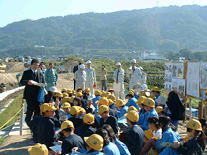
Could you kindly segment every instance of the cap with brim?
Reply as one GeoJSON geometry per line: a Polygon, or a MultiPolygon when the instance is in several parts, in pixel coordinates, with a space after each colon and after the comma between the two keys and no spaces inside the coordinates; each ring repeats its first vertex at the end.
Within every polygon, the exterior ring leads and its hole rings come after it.
{"type": "Polygon", "coordinates": [[[74,128],[74,125],[72,121],[68,120],[64,121],[61,125],[61,130],[63,130],[69,128],[74,128]]]}
{"type": "Polygon", "coordinates": [[[119,66],[121,66],[121,64],[122,63],[118,62],[114,65],[119,66]]]}
{"type": "Polygon", "coordinates": [[[78,67],[81,69],[85,69],[85,65],[83,64],[82,64],[78,67]]]}
{"type": "Polygon", "coordinates": [[[102,151],[104,142],[103,138],[99,135],[98,134],[94,134],[89,137],[84,137],[84,140],[89,147],[97,151],[102,151]]]}
{"type": "Polygon", "coordinates": [[[92,63],[89,59],[86,63],[87,65],[92,63]]]}
{"type": "Polygon", "coordinates": [[[101,115],[105,112],[108,112],[109,111],[109,107],[106,105],[102,105],[99,107],[99,111],[98,114],[101,115]]]}
{"type": "Polygon", "coordinates": [[[54,93],[58,92],[58,89],[55,87],[53,86],[49,88],[49,91],[54,93]]]}
{"type": "Polygon", "coordinates": [[[53,103],[45,103],[41,106],[41,110],[42,112],[51,111],[56,111],[57,109],[57,107],[56,109],[54,105],[51,104],[53,103]]]}

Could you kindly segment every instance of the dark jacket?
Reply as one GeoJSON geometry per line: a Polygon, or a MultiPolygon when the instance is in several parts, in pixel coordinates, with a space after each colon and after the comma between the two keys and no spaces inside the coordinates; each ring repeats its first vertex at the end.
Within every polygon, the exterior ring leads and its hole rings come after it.
{"type": "Polygon", "coordinates": [[[42,118],[43,119],[45,118],[41,115],[38,116],[36,116],[32,119],[34,120],[30,120],[32,121],[29,123],[30,130],[31,129],[33,140],[36,144],[37,142],[37,138],[38,132],[37,131],[38,125],[42,118]]]}
{"type": "Polygon", "coordinates": [[[73,122],[75,130],[75,134],[76,132],[76,131],[79,127],[83,125],[83,120],[80,118],[72,116],[72,117],[68,119],[73,122]]]}
{"type": "Polygon", "coordinates": [[[118,124],[117,119],[113,116],[109,116],[107,120],[105,122],[101,117],[100,122],[100,127],[101,127],[105,124],[107,124],[111,126],[115,133],[116,135],[118,132],[118,124]]]}
{"type": "Polygon", "coordinates": [[[96,128],[94,128],[94,127],[90,125],[85,124],[83,125],[77,129],[76,134],[77,132],[77,136],[78,134],[83,140],[84,137],[88,137],[95,133],[96,132],[96,128]]]}
{"type": "Polygon", "coordinates": [[[35,81],[39,83],[43,83],[45,82],[44,79],[43,75],[41,71],[37,71],[37,72],[35,75],[31,69],[27,70],[25,70],[23,74],[21,81],[20,79],[20,84],[23,86],[25,86],[24,93],[24,99],[29,100],[37,101],[35,100],[37,100],[38,92],[40,88],[40,87],[32,85],[29,85],[27,84],[29,80],[31,80],[35,81]]]}
{"type": "Polygon", "coordinates": [[[144,132],[138,125],[134,125],[126,134],[126,137],[124,142],[127,146],[131,154],[132,155],[139,155],[143,146],[144,142],[144,132]]]}
{"type": "Polygon", "coordinates": [[[69,136],[64,138],[62,145],[62,153],[60,154],[64,155],[72,152],[72,150],[71,152],[72,148],[77,147],[80,149],[84,149],[84,143],[81,137],[75,134],[73,134],[69,136]]]}

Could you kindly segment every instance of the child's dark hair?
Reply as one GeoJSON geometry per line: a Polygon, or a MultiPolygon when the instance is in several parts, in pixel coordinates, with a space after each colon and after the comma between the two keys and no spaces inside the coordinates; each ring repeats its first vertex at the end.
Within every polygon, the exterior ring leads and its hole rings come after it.
{"type": "Polygon", "coordinates": [[[110,141],[110,140],[107,130],[101,128],[97,130],[96,133],[97,135],[98,133],[101,137],[102,135],[102,137],[104,140],[104,146],[108,145],[110,141]]]}
{"type": "Polygon", "coordinates": [[[157,127],[155,128],[160,128],[159,119],[156,117],[149,117],[148,120],[149,125],[150,124],[153,124],[157,127]]]}
{"type": "Polygon", "coordinates": [[[113,129],[110,125],[106,124],[105,123],[102,127],[102,129],[105,129],[107,131],[110,138],[110,141],[113,142],[116,140],[116,135],[113,129]]]}

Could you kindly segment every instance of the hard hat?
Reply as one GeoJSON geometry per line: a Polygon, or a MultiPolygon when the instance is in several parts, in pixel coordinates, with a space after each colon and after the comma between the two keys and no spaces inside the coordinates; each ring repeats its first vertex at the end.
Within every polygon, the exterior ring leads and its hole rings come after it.
{"type": "Polygon", "coordinates": [[[78,67],[81,69],[85,69],[85,65],[83,64],[82,64],[78,67]]]}
{"type": "Polygon", "coordinates": [[[78,106],[72,106],[70,112],[71,115],[79,115],[80,111],[80,107],[78,106]]]}
{"type": "Polygon", "coordinates": [[[45,103],[43,104],[42,104],[41,108],[41,112],[52,111],[56,111],[57,109],[58,108],[54,108],[56,107],[50,103],[45,103]]]}
{"type": "Polygon", "coordinates": [[[90,88],[86,88],[85,91],[86,92],[90,92],[90,88]]]}
{"type": "Polygon", "coordinates": [[[132,63],[136,63],[136,59],[132,59],[131,62],[132,63]]]}
{"type": "Polygon", "coordinates": [[[92,63],[89,59],[86,63],[87,65],[92,63]]]}
{"type": "Polygon", "coordinates": [[[67,92],[69,95],[74,93],[73,92],[71,89],[67,89],[67,92]]]}
{"type": "Polygon", "coordinates": [[[76,94],[77,97],[82,97],[84,95],[80,92],[79,92],[77,93],[76,94]]]}
{"type": "Polygon", "coordinates": [[[140,96],[136,103],[136,104],[140,105],[144,103],[143,102],[148,98],[144,96],[140,96]]]}
{"type": "Polygon", "coordinates": [[[59,92],[58,91],[58,89],[54,86],[53,86],[49,88],[49,91],[55,93],[59,92]]]}
{"type": "Polygon", "coordinates": [[[202,127],[201,123],[197,120],[195,119],[193,119],[189,121],[186,126],[188,128],[199,131],[202,131],[202,127]]]}
{"type": "Polygon", "coordinates": [[[152,93],[153,91],[156,92],[160,92],[161,90],[157,87],[155,87],[151,89],[152,93]]]}
{"type": "Polygon", "coordinates": [[[134,96],[134,91],[129,90],[131,91],[128,92],[128,95],[130,95],[134,96]]]}
{"type": "Polygon", "coordinates": [[[107,91],[110,92],[114,92],[114,89],[111,88],[107,91]]]}
{"type": "Polygon", "coordinates": [[[65,101],[62,105],[63,110],[64,109],[69,108],[71,108],[71,107],[70,103],[66,102],[65,101]]]}
{"type": "Polygon", "coordinates": [[[45,144],[42,144],[39,143],[35,144],[36,145],[30,147],[28,150],[29,154],[32,155],[48,155],[48,150],[45,144]]]}
{"type": "Polygon", "coordinates": [[[133,111],[131,110],[138,111],[136,107],[132,106],[131,105],[128,109],[128,112],[133,111]]]}
{"type": "Polygon", "coordinates": [[[119,107],[121,107],[125,105],[126,103],[125,104],[124,100],[118,99],[116,102],[116,106],[119,107]]]}
{"type": "Polygon", "coordinates": [[[102,105],[99,107],[99,111],[98,114],[101,115],[105,112],[108,112],[109,111],[109,107],[106,105],[102,105]]]}
{"type": "Polygon", "coordinates": [[[68,93],[67,92],[63,92],[63,98],[66,97],[68,97],[68,93]]]}
{"type": "Polygon", "coordinates": [[[121,66],[121,64],[122,63],[118,62],[114,65],[119,66],[121,66]]]}
{"type": "Polygon", "coordinates": [[[74,128],[74,125],[72,121],[68,120],[64,121],[61,125],[61,130],[63,130],[69,128],[74,128]]]}
{"type": "Polygon", "coordinates": [[[95,120],[95,118],[93,114],[89,113],[87,114],[85,114],[83,118],[83,121],[84,123],[89,125],[94,124],[95,120]]]}
{"type": "Polygon", "coordinates": [[[103,138],[99,135],[98,134],[94,134],[89,137],[84,137],[84,140],[88,146],[94,150],[98,151],[102,151],[104,142],[103,138]]]}
{"type": "Polygon", "coordinates": [[[97,90],[95,90],[95,94],[94,92],[95,96],[101,96],[101,91],[97,90]]]}
{"type": "Polygon", "coordinates": [[[143,70],[143,67],[140,66],[139,68],[142,70],[143,70]]]}
{"type": "Polygon", "coordinates": [[[81,115],[86,113],[86,110],[82,107],[78,106],[79,110],[79,113],[77,114],[81,115]]]}
{"type": "Polygon", "coordinates": [[[155,101],[153,99],[149,98],[147,98],[143,103],[144,105],[150,107],[154,108],[155,106],[155,101]]]}
{"type": "Polygon", "coordinates": [[[125,117],[132,122],[137,122],[139,120],[139,116],[137,111],[133,110],[129,111],[129,112],[125,114],[125,117]]]}
{"type": "Polygon", "coordinates": [[[63,92],[67,92],[67,90],[68,89],[65,88],[61,89],[62,94],[63,92]]]}
{"type": "Polygon", "coordinates": [[[114,102],[114,101],[110,99],[108,99],[109,103],[109,107],[110,106],[115,103],[114,102]]]}
{"type": "Polygon", "coordinates": [[[55,97],[63,97],[63,94],[60,92],[56,92],[55,95],[55,97]]]}
{"type": "Polygon", "coordinates": [[[157,106],[155,109],[158,114],[164,110],[162,106],[157,106]]]}
{"type": "Polygon", "coordinates": [[[108,96],[108,99],[111,99],[114,103],[116,100],[116,96],[111,94],[108,96]]]}
{"type": "Polygon", "coordinates": [[[102,97],[97,103],[97,104],[102,105],[109,105],[109,101],[106,97],[102,97]]]}

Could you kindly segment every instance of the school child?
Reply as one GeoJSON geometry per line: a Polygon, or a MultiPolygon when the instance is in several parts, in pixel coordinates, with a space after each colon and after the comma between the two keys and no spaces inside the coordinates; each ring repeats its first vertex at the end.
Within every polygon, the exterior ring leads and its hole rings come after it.
{"type": "Polygon", "coordinates": [[[29,155],[48,155],[48,150],[46,146],[46,145],[38,143],[36,144],[33,146],[32,146],[28,149],[29,155]]]}
{"type": "Polygon", "coordinates": [[[45,103],[51,103],[55,101],[55,95],[58,91],[57,88],[53,86],[54,87],[50,87],[48,93],[45,95],[44,99],[45,103]]]}
{"type": "Polygon", "coordinates": [[[203,155],[201,154],[205,151],[206,143],[206,137],[202,130],[202,126],[200,122],[197,120],[193,119],[189,121],[186,126],[187,130],[188,139],[190,139],[186,142],[180,142],[176,145],[178,148],[177,150],[180,154],[185,155],[203,155]]]}
{"type": "MultiPolygon", "coordinates": [[[[161,139],[162,137],[162,129],[160,127],[159,123],[159,119],[156,117],[150,117],[148,120],[148,122],[149,130],[146,130],[145,133],[146,142],[142,150],[141,154],[143,155],[149,152],[150,150],[154,145],[156,140],[161,139]]],[[[152,154],[156,154],[154,151],[152,154]]]]}
{"type": "Polygon", "coordinates": [[[180,141],[179,140],[177,135],[170,126],[171,120],[169,117],[165,116],[161,116],[160,118],[159,116],[159,122],[160,126],[162,129],[162,138],[157,140],[155,143],[155,148],[159,153],[159,155],[178,155],[178,152],[173,148],[169,146],[172,144],[176,144],[180,141]]]}
{"type": "Polygon", "coordinates": [[[101,128],[104,124],[108,124],[111,125],[111,126],[113,129],[116,135],[118,132],[118,123],[116,118],[115,117],[110,115],[109,112],[110,111],[108,106],[106,105],[101,105],[99,108],[99,113],[97,113],[101,116],[100,121],[100,126],[101,128]]]}
{"type": "Polygon", "coordinates": [[[68,121],[64,121],[61,125],[61,132],[63,133],[64,137],[62,144],[62,150],[61,154],[64,155],[65,155],[72,152],[72,150],[74,147],[78,147],[80,149],[85,149],[84,143],[81,137],[75,134],[74,131],[75,129],[73,123],[71,121],[67,120],[68,121]]]}
{"type": "Polygon", "coordinates": [[[138,109],[133,106],[131,106],[128,108],[128,112],[131,112],[129,111],[133,110],[138,112],[138,109]]]}
{"type": "Polygon", "coordinates": [[[125,144],[118,139],[111,126],[107,124],[104,124],[102,128],[106,130],[107,131],[111,142],[115,143],[118,148],[120,152],[120,155],[131,155],[126,145],[127,144],[125,144]]]}
{"type": "Polygon", "coordinates": [[[70,103],[66,102],[64,102],[61,107],[61,111],[60,109],[59,114],[60,118],[58,118],[62,121],[68,120],[71,116],[70,111],[71,107],[70,103]]]}
{"type": "Polygon", "coordinates": [[[161,91],[158,87],[154,87],[153,89],[152,87],[151,94],[151,95],[155,96],[155,100],[156,106],[160,106],[164,107],[166,105],[166,101],[164,97],[164,96],[161,95],[161,91]]]}
{"type": "Polygon", "coordinates": [[[101,91],[95,90],[95,98],[92,99],[93,105],[95,108],[95,113],[98,113],[98,107],[97,100],[98,102],[101,98],[101,91]]]}
{"type": "Polygon", "coordinates": [[[114,109],[115,111],[116,107],[115,104],[116,100],[116,96],[111,94],[109,95],[107,96],[109,97],[107,97],[109,101],[109,105],[110,109],[114,109]]]}
{"type": "Polygon", "coordinates": [[[143,121],[140,125],[143,130],[147,130],[149,129],[148,124],[148,119],[151,117],[158,117],[158,115],[156,111],[155,110],[155,101],[152,99],[151,98],[147,98],[143,103],[142,105],[145,111],[144,116],[143,121]]]}
{"type": "Polygon", "coordinates": [[[83,125],[78,128],[76,133],[83,139],[84,137],[88,137],[96,132],[96,128],[94,126],[95,122],[95,118],[93,114],[89,113],[87,114],[85,114],[83,118],[83,125]]]}
{"type": "Polygon", "coordinates": [[[165,109],[161,106],[157,106],[155,109],[159,116],[165,115],[164,110],[165,109]]]}
{"type": "Polygon", "coordinates": [[[102,129],[98,129],[96,133],[100,135],[100,137],[101,135],[104,141],[104,145],[103,150],[104,154],[111,155],[120,155],[120,152],[116,145],[112,142],[111,142],[107,131],[106,130],[101,128],[102,129]]]}
{"type": "Polygon", "coordinates": [[[76,129],[83,125],[83,121],[80,117],[81,113],[80,114],[81,107],[79,106],[72,106],[70,111],[71,117],[68,119],[73,122],[74,126],[75,130],[76,129]]]}
{"type": "Polygon", "coordinates": [[[136,104],[137,100],[134,96],[134,92],[133,91],[129,91],[126,97],[127,100],[128,98],[128,103],[127,101],[126,106],[131,107],[129,106],[133,106],[137,108],[138,110],[139,106],[136,104]]]}
{"type": "Polygon", "coordinates": [[[87,152],[86,152],[83,154],[90,155],[103,155],[105,154],[101,152],[103,148],[103,145],[104,141],[102,137],[100,135],[96,134],[92,134],[91,136],[87,137],[84,138],[85,143],[86,141],[86,146],[87,152]]]}
{"type": "Polygon", "coordinates": [[[125,115],[128,111],[128,107],[124,105],[127,103],[123,102],[125,101],[120,99],[116,101],[116,105],[118,109],[117,114],[118,118],[120,118],[124,116],[124,113],[125,115]]]}
{"type": "Polygon", "coordinates": [[[136,124],[139,119],[139,115],[138,115],[137,111],[132,110],[126,114],[125,115],[126,119],[127,117],[127,123],[129,127],[129,129],[126,133],[125,138],[123,142],[125,143],[129,150],[132,155],[137,155],[137,154],[139,155],[143,146],[144,142],[144,133],[142,129],[136,124]]]}
{"type": "Polygon", "coordinates": [[[88,98],[90,95],[90,88],[86,88],[84,92],[83,93],[83,99],[88,100],[88,98]]]}
{"type": "Polygon", "coordinates": [[[56,139],[55,134],[55,124],[53,120],[52,119],[54,116],[56,110],[57,110],[52,104],[48,103],[44,103],[41,108],[42,113],[44,117],[39,120],[37,127],[37,142],[43,144],[45,144],[49,149],[49,147],[55,145],[52,143],[54,143],[56,139]]]}
{"type": "Polygon", "coordinates": [[[145,111],[143,106],[142,105],[147,98],[148,97],[142,96],[140,96],[136,103],[137,104],[138,104],[140,109],[139,114],[139,121],[136,123],[139,125],[143,124],[144,119],[144,115],[146,111],[145,111]]]}
{"type": "Polygon", "coordinates": [[[85,107],[86,113],[94,113],[95,111],[95,107],[93,105],[92,98],[91,97],[88,97],[87,101],[86,99],[86,103],[87,103],[85,107]]]}

